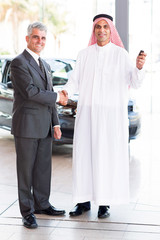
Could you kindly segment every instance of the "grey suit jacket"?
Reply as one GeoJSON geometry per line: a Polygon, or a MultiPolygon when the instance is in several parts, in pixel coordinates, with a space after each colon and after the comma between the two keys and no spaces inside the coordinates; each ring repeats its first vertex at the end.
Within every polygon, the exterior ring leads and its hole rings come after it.
{"type": "Polygon", "coordinates": [[[24,49],[24,52],[16,57],[11,64],[11,79],[13,84],[14,92],[13,114],[12,121],[12,127],[11,132],[14,136],[18,137],[31,138],[45,138],[48,133],[50,128],[55,125],[59,124],[59,120],[58,117],[55,102],[56,104],[57,94],[53,90],[52,83],[52,79],[50,66],[44,61],[43,62],[46,72],[46,76],[42,73],[38,65],[32,56],[24,49]]]}

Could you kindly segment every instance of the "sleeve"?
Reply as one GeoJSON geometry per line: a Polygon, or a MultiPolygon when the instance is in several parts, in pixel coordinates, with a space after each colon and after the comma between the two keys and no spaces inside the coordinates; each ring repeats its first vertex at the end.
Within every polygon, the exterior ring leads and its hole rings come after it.
{"type": "Polygon", "coordinates": [[[14,90],[19,92],[19,93],[24,99],[34,101],[38,103],[52,107],[54,106],[57,98],[57,93],[43,89],[40,85],[34,83],[37,82],[38,82],[38,72],[35,76],[32,71],[32,74],[26,62],[19,58],[16,58],[12,61],[11,66],[11,79],[13,83],[13,86],[14,90]]]}
{"type": "MultiPolygon", "coordinates": [[[[55,103],[52,108],[52,125],[53,127],[58,126],[60,127],[59,117],[58,116],[57,107],[56,103],[55,103]]],[[[52,78],[51,69],[49,64],[45,62],[46,66],[48,70],[49,75],[49,79],[47,80],[50,80],[51,87],[52,91],[54,91],[52,83],[52,78]]],[[[57,92],[57,95],[56,102],[59,101],[59,97],[57,92]]]]}
{"type": "Polygon", "coordinates": [[[125,49],[125,58],[126,74],[127,84],[131,87],[135,89],[139,88],[142,84],[145,74],[145,72],[144,68],[140,70],[135,66],[134,65],[131,60],[127,51],[125,49]]]}
{"type": "Polygon", "coordinates": [[[131,72],[129,80],[128,85],[135,89],[139,88],[142,85],[145,74],[145,70],[143,69],[139,70],[139,69],[135,67],[131,70],[133,71],[131,72]]]}
{"type": "Polygon", "coordinates": [[[63,89],[67,91],[68,93],[69,98],[73,96],[73,94],[78,93],[79,89],[79,85],[80,81],[82,60],[81,53],[79,53],[76,61],[75,67],[69,78],[68,82],[65,84],[63,89]]]}
{"type": "Polygon", "coordinates": [[[55,127],[56,126],[60,126],[60,124],[57,110],[56,104],[55,103],[52,109],[52,126],[55,127]]]}

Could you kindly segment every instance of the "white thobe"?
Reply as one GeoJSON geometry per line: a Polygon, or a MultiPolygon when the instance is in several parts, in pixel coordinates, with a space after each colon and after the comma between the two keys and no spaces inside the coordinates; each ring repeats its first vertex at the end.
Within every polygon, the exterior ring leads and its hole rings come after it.
{"type": "Polygon", "coordinates": [[[129,86],[136,88],[140,87],[143,77],[143,71],[134,67],[126,50],[111,43],[110,43],[101,48],[96,44],[89,47],[83,50],[79,53],[74,71],[65,87],[68,92],[69,96],[76,92],[80,93],[79,94],[77,112],[75,124],[73,147],[73,203],[79,203],[89,201],[93,201],[98,205],[122,204],[129,202],[129,170],[128,147],[128,90],[129,86]]]}

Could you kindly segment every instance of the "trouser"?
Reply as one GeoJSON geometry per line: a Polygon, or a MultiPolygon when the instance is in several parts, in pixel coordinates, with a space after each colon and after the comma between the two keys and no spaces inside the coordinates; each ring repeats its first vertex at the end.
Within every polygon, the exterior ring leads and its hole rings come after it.
{"type": "Polygon", "coordinates": [[[83,206],[88,209],[92,206],[91,205],[90,201],[86,201],[88,202],[79,203],[82,205],[80,206],[83,206]]]}
{"type": "Polygon", "coordinates": [[[52,137],[48,136],[43,139],[39,139],[23,138],[15,137],[15,143],[17,158],[17,169],[18,187],[18,191],[20,211],[23,217],[29,214],[34,212],[34,210],[46,209],[50,206],[49,199],[50,194],[51,174],[51,167],[52,145],[52,137]]]}

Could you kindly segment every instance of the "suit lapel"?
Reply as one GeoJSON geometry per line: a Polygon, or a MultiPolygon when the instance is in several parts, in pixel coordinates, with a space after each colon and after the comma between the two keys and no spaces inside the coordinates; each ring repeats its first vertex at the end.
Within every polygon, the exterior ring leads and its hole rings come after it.
{"type": "Polygon", "coordinates": [[[40,68],[34,59],[32,59],[34,58],[30,59],[30,66],[31,64],[33,68],[39,73],[42,78],[42,79],[46,81],[46,78],[44,72],[43,74],[40,68]]]}
{"type": "Polygon", "coordinates": [[[45,74],[43,74],[40,68],[37,63],[31,55],[25,50],[24,50],[23,54],[24,54],[26,58],[29,62],[29,63],[40,75],[45,82],[46,80],[45,74]]]}
{"type": "Polygon", "coordinates": [[[52,78],[51,73],[48,69],[46,65],[45,60],[44,62],[42,58],[42,61],[44,66],[45,72],[47,74],[43,74],[40,68],[37,63],[31,55],[25,50],[24,50],[23,54],[24,54],[26,58],[29,62],[30,65],[38,72],[41,77],[45,82],[47,86],[47,90],[51,90],[49,91],[53,90],[52,83],[52,78]]]}

